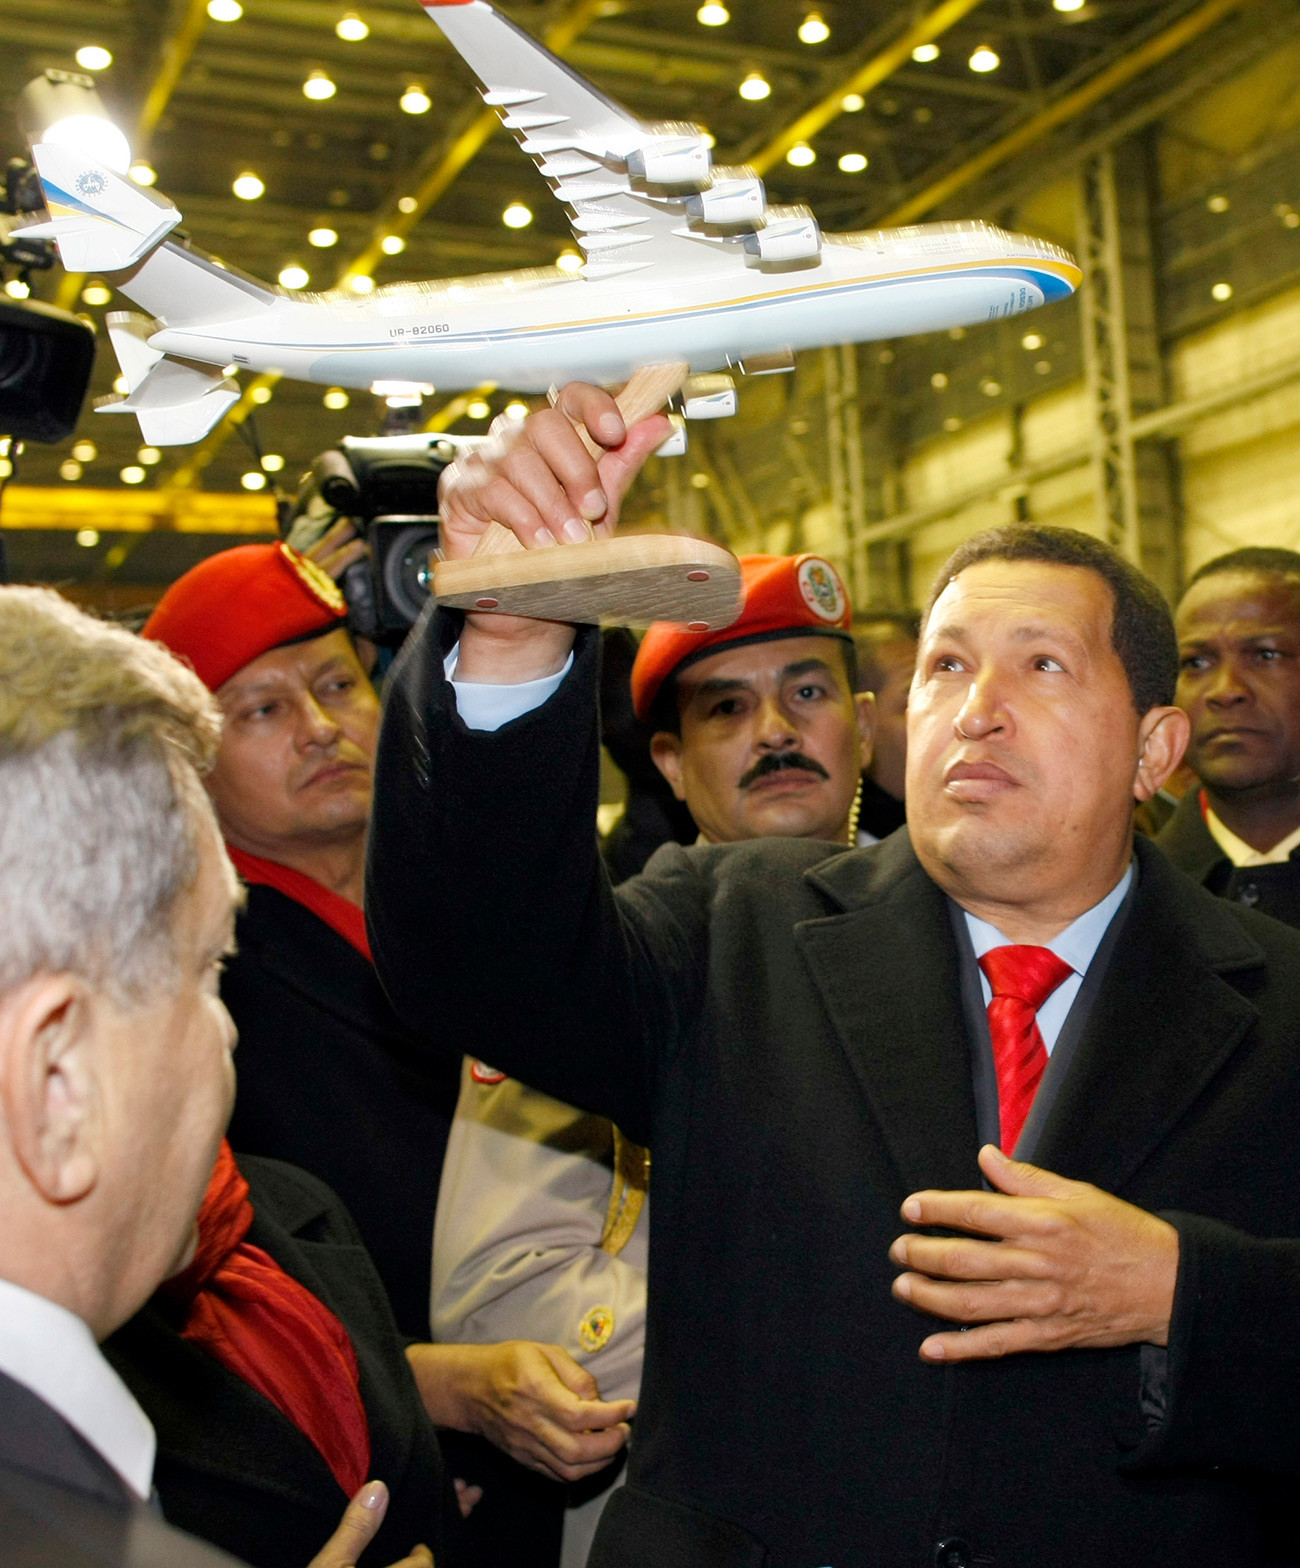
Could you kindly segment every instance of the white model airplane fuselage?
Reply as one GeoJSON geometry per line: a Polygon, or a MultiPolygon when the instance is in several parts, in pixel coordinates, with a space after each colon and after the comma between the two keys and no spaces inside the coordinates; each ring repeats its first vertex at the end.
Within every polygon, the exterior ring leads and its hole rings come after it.
{"type": "Polygon", "coordinates": [[[1073,292],[1081,275],[1070,255],[1054,245],[975,222],[824,236],[806,208],[768,208],[763,187],[750,170],[713,170],[706,137],[696,126],[644,126],[481,0],[425,0],[426,9],[474,69],[482,91],[565,204],[586,261],[578,275],[555,268],[380,288],[367,295],[296,293],[256,282],[166,237],[181,215],[170,202],[68,148],[41,144],[34,149],[51,219],[34,231],[54,235],[68,269],[119,272],[114,285],[149,314],[115,314],[108,325],[130,391],[103,411],[135,412],[147,439],[159,445],[200,439],[239,394],[230,367],[357,389],[388,381],[460,392],[488,383],[533,394],[575,377],[610,384],[649,364],[685,360],[693,373],[770,368],[804,348],[909,335],[1016,315],[1073,292]]]}

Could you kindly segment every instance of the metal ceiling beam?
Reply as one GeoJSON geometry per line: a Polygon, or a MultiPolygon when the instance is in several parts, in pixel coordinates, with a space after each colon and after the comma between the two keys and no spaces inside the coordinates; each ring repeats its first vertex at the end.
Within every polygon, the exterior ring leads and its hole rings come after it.
{"type": "Polygon", "coordinates": [[[1202,5],[1125,54],[1083,84],[1029,118],[1024,123],[907,200],[879,220],[879,227],[893,227],[915,222],[995,168],[1018,155],[1196,39],[1244,4],[1246,0],[1208,0],[1202,5]]]}
{"type": "Polygon", "coordinates": [[[756,153],[746,160],[761,174],[767,172],[798,143],[809,141],[843,112],[842,100],[849,93],[867,94],[907,62],[916,47],[940,37],[977,7],[981,0],[942,0],[941,4],[915,22],[891,44],[854,69],[818,102],[794,120],[756,153]]]}

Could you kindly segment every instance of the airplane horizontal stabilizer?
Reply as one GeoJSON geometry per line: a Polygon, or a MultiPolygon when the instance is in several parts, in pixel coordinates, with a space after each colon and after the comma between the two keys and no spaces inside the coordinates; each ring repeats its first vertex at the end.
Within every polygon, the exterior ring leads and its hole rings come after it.
{"type": "Polygon", "coordinates": [[[194,444],[208,434],[240,396],[239,384],[216,369],[162,356],[126,397],[113,396],[97,399],[95,413],[135,413],[144,441],[150,445],[163,446],[194,444]]]}
{"type": "Polygon", "coordinates": [[[31,148],[51,220],[26,230],[28,235],[54,238],[62,264],[70,272],[116,272],[137,264],[180,222],[181,214],[171,202],[108,168],[73,147],[43,142],[31,148]]]}
{"type": "Polygon", "coordinates": [[[106,315],[106,327],[129,393],[134,392],[163,357],[162,351],[151,347],[147,339],[158,327],[153,319],[134,312],[114,311],[106,315]]]}

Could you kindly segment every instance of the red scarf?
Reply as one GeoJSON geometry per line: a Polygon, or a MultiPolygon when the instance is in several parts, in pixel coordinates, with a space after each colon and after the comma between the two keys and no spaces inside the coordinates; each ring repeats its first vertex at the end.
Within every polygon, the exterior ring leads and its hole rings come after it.
{"type": "Polygon", "coordinates": [[[348,900],[328,889],[304,873],[254,855],[228,844],[227,849],[235,868],[246,883],[270,886],[307,908],[338,933],[369,961],[372,957],[362,910],[348,900]]]}
{"type": "Polygon", "coordinates": [[[368,1421],[359,1390],[359,1370],[348,1332],[330,1310],[261,1249],[243,1240],[254,1218],[247,1182],[239,1171],[228,1143],[224,1140],[198,1217],[199,1243],[193,1263],[163,1287],[168,1297],[187,1309],[181,1337],[199,1346],[274,1404],[317,1447],[345,1494],[350,1498],[368,1477],[371,1455],[368,1421]]]}

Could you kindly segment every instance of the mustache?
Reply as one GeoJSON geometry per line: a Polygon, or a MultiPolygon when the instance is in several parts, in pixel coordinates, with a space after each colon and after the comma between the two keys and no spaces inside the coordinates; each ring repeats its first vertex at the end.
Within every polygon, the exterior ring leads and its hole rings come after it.
{"type": "Polygon", "coordinates": [[[740,778],[738,788],[745,789],[763,778],[786,770],[795,769],[809,772],[826,780],[830,780],[830,773],[819,763],[799,751],[765,754],[740,778]]]}

